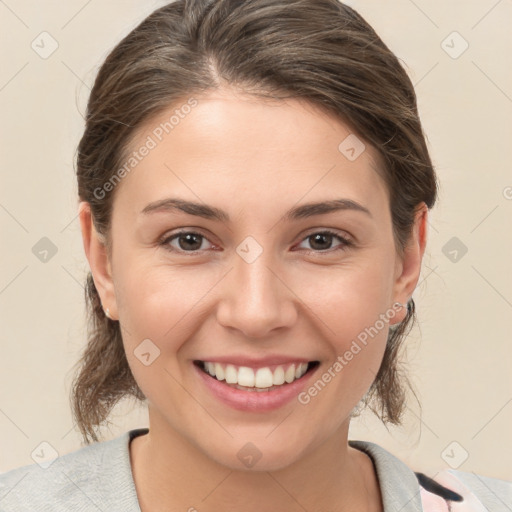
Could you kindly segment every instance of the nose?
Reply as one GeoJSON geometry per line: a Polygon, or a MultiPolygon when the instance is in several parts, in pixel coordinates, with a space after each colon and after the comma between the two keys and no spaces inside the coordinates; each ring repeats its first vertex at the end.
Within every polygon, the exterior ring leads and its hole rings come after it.
{"type": "Polygon", "coordinates": [[[297,317],[296,298],[278,265],[271,261],[270,251],[264,251],[255,261],[249,263],[237,254],[234,258],[234,267],[223,281],[222,296],[217,311],[217,321],[224,327],[238,330],[247,338],[262,338],[272,335],[273,331],[292,326],[297,317]]]}

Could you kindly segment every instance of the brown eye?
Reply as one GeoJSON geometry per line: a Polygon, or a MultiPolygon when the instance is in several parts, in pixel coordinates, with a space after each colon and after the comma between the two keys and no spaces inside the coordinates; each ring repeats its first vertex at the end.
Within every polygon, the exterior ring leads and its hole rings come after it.
{"type": "Polygon", "coordinates": [[[172,235],[162,240],[161,245],[172,251],[183,252],[193,252],[205,249],[203,246],[203,242],[207,239],[201,234],[193,232],[181,232],[172,235]]]}
{"type": "Polygon", "coordinates": [[[342,249],[352,245],[352,242],[338,234],[334,232],[330,231],[321,231],[308,235],[303,241],[308,241],[312,251],[308,252],[321,252],[333,250],[342,249]],[[332,245],[336,239],[340,242],[337,246],[333,248],[332,245]]]}
{"type": "Polygon", "coordinates": [[[311,247],[316,250],[323,250],[331,248],[332,243],[334,238],[331,234],[320,233],[309,236],[311,247]]]}

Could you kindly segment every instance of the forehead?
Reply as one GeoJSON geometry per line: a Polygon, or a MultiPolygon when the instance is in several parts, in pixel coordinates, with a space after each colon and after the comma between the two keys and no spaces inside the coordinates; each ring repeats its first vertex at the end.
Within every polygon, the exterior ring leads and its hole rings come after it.
{"type": "Polygon", "coordinates": [[[376,150],[358,138],[345,123],[310,104],[296,99],[272,101],[229,91],[217,91],[208,95],[185,98],[154,117],[137,130],[129,148],[133,166],[127,166],[129,170],[118,186],[115,202],[141,210],[148,202],[179,194],[189,199],[228,200],[238,209],[270,207],[324,198],[328,193],[333,198],[342,195],[377,208],[387,206],[388,192],[378,171],[380,160],[376,150]]]}

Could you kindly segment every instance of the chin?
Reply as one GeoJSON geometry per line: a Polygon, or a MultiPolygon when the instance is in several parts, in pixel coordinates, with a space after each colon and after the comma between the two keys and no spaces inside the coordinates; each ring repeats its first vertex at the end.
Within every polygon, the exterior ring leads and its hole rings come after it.
{"type": "Polygon", "coordinates": [[[234,471],[250,471],[254,472],[273,471],[278,471],[286,468],[294,464],[304,455],[305,442],[303,438],[299,444],[270,441],[264,437],[269,433],[265,433],[264,435],[254,436],[251,442],[251,436],[244,436],[244,440],[233,439],[230,445],[214,446],[216,447],[208,446],[204,451],[205,455],[221,465],[234,471]]]}
{"type": "Polygon", "coordinates": [[[239,450],[240,460],[238,456],[233,457],[232,453],[227,454],[223,454],[219,457],[215,461],[233,471],[258,472],[273,472],[282,470],[294,464],[299,459],[300,455],[293,453],[279,451],[276,453],[269,453],[267,449],[260,450],[254,449],[254,446],[245,445],[239,450]]]}

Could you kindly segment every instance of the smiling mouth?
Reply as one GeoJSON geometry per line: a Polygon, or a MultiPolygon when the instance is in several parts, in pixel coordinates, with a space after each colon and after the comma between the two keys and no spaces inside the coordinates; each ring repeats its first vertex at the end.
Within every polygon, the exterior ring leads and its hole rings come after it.
{"type": "Polygon", "coordinates": [[[307,363],[292,363],[280,365],[273,367],[262,367],[255,369],[248,367],[221,363],[195,360],[194,364],[212,378],[234,388],[246,391],[266,392],[284,387],[293,382],[300,379],[313,370],[320,364],[319,361],[311,361],[307,363]]]}

